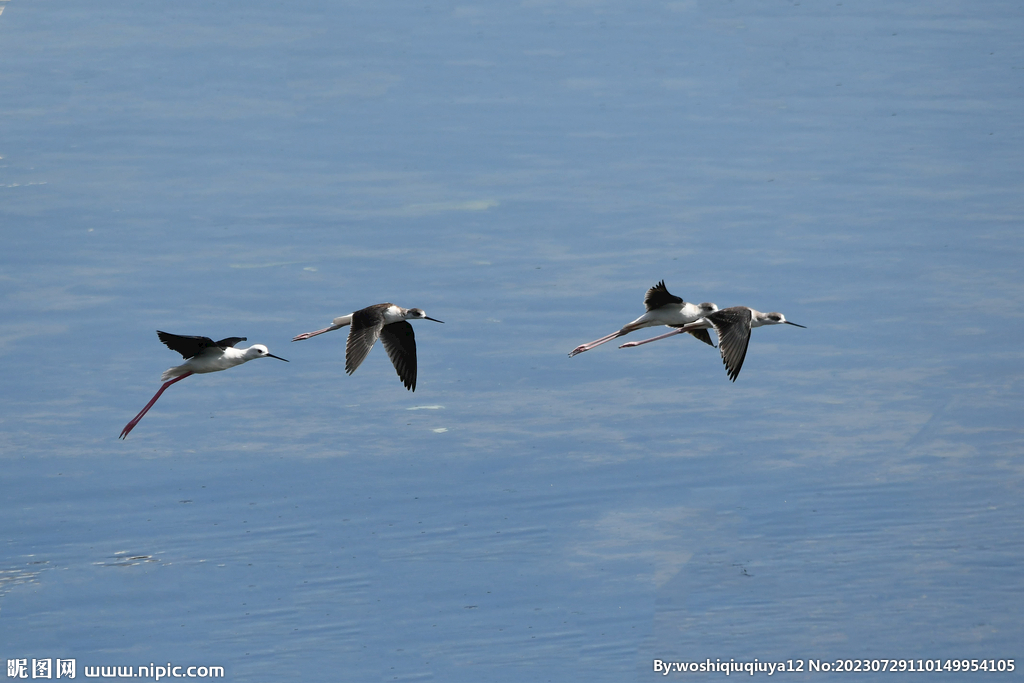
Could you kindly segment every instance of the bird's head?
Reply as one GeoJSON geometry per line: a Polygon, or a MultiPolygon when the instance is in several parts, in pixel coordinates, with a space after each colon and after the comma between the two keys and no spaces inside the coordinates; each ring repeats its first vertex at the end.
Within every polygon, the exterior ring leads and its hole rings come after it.
{"type": "Polygon", "coordinates": [[[435,322],[444,323],[442,321],[428,317],[423,309],[419,308],[412,308],[408,310],[408,319],[423,319],[430,320],[435,322]]]}
{"type": "Polygon", "coordinates": [[[764,324],[788,324],[806,329],[806,327],[786,320],[784,315],[778,312],[770,312],[765,314],[764,324]]]}
{"type": "Polygon", "coordinates": [[[246,350],[246,355],[252,359],[266,357],[274,358],[282,361],[289,362],[285,359],[274,355],[270,353],[268,348],[261,344],[254,344],[246,350]]]}
{"type": "Polygon", "coordinates": [[[716,304],[707,302],[705,302],[698,305],[698,308],[702,316],[706,316],[719,310],[716,304]]]}

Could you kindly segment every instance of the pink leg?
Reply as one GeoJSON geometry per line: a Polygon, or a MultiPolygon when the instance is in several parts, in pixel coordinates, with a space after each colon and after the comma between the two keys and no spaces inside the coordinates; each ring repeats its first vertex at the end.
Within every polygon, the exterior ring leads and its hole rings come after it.
{"type": "Polygon", "coordinates": [[[174,379],[165,382],[155,395],[137,415],[125,427],[118,438],[125,439],[126,437],[151,408],[167,388],[173,384],[193,374],[191,371],[174,379]]]}
{"type": "Polygon", "coordinates": [[[569,353],[569,357],[572,357],[578,354],[592,349],[596,347],[626,334],[632,330],[623,331],[621,330],[596,340],[579,346],[569,353]]]}
{"type": "Polygon", "coordinates": [[[669,337],[678,334],[684,333],[690,331],[685,329],[677,329],[670,332],[641,341],[629,342],[623,344],[618,348],[625,348],[634,347],[669,337]]]}
{"type": "Polygon", "coordinates": [[[316,331],[307,333],[300,334],[296,336],[292,339],[293,342],[307,339],[317,335],[332,331],[340,328],[333,326],[316,331]]]}

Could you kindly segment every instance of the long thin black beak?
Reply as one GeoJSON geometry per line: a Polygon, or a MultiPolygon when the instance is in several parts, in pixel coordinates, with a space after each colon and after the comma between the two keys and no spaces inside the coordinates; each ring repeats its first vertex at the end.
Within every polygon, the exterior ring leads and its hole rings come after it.
{"type": "Polygon", "coordinates": [[[291,362],[286,359],[276,356],[272,354],[268,353],[267,357],[273,358],[284,361],[285,362],[291,362]]]}
{"type": "Polygon", "coordinates": [[[424,319],[430,320],[436,322],[441,323],[445,322],[436,319],[424,316],[424,319]]]}
{"type": "Polygon", "coordinates": [[[806,326],[800,325],[789,321],[785,321],[786,323],[791,325],[796,326],[801,328],[806,329],[806,326]]]}

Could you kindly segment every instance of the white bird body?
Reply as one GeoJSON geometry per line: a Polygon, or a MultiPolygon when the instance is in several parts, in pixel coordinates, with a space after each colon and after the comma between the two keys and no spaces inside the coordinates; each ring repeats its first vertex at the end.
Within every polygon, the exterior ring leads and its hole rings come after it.
{"type": "Polygon", "coordinates": [[[158,337],[168,348],[179,353],[186,359],[185,363],[168,369],[163,372],[161,378],[164,383],[146,406],[125,426],[119,438],[124,439],[134,428],[169,386],[191,375],[220,371],[239,365],[256,358],[270,357],[287,362],[287,360],[269,353],[268,348],[261,344],[256,344],[246,349],[235,349],[234,345],[247,339],[243,337],[230,337],[215,342],[210,337],[176,335],[157,330],[158,337]]]}
{"type": "Polygon", "coordinates": [[[804,326],[786,320],[783,314],[776,312],[764,313],[748,307],[738,306],[719,310],[699,320],[680,326],[671,332],[641,341],[624,343],[620,348],[634,347],[683,333],[692,333],[696,330],[715,329],[718,337],[721,356],[730,380],[735,381],[742,367],[749,342],[751,329],[765,325],[787,324],[803,328],[804,326]]]}
{"type": "Polygon", "coordinates": [[[190,373],[198,374],[222,371],[257,358],[272,356],[266,346],[257,344],[248,348],[240,349],[229,347],[222,349],[215,347],[209,348],[198,355],[188,359],[184,364],[167,369],[162,373],[161,380],[164,381],[190,373]]]}
{"type": "Polygon", "coordinates": [[[680,304],[668,304],[647,312],[637,319],[621,328],[628,331],[661,325],[671,325],[686,324],[701,318],[711,312],[700,305],[687,302],[680,304]]]}
{"type": "MultiPolygon", "coordinates": [[[[636,330],[648,327],[665,325],[672,326],[680,326],[694,322],[719,309],[714,303],[693,304],[669,293],[663,281],[647,290],[644,302],[647,310],[642,316],[622,327],[618,331],[596,340],[576,347],[569,355],[571,357],[636,330]]],[[[704,327],[685,330],[698,339],[714,346],[704,327]]]]}
{"type": "Polygon", "coordinates": [[[299,341],[351,325],[346,346],[346,372],[351,375],[361,364],[379,337],[398,375],[408,390],[415,391],[417,374],[417,357],[414,331],[408,319],[424,319],[436,322],[444,322],[428,317],[421,308],[406,309],[390,303],[381,303],[364,308],[347,315],[335,318],[329,327],[312,332],[296,335],[292,341],[299,341]]]}

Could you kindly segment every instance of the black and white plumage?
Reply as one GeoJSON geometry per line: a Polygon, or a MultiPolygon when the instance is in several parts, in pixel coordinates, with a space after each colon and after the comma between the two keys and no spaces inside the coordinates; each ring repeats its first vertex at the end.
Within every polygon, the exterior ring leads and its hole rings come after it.
{"type": "Polygon", "coordinates": [[[166,380],[186,374],[215,372],[227,369],[257,358],[268,357],[285,360],[270,353],[265,345],[256,344],[246,349],[233,348],[237,343],[248,340],[244,337],[230,337],[215,342],[208,337],[198,336],[184,336],[158,331],[158,337],[168,348],[181,354],[187,360],[183,364],[164,371],[161,380],[166,380]]]}
{"type": "Polygon", "coordinates": [[[288,362],[287,360],[271,354],[265,345],[256,344],[246,349],[233,348],[238,342],[246,341],[246,337],[230,337],[215,342],[210,337],[177,335],[157,330],[158,338],[170,349],[179,353],[186,359],[185,363],[168,369],[163,372],[161,379],[164,383],[147,405],[125,426],[119,438],[124,439],[134,428],[170,385],[191,375],[221,371],[244,363],[257,358],[269,357],[288,362]]]}
{"type": "MultiPolygon", "coordinates": [[[[641,328],[663,325],[680,326],[692,323],[717,310],[717,306],[712,303],[695,304],[686,302],[681,298],[669,293],[663,280],[646,291],[644,302],[646,313],[616,332],[591,342],[578,346],[569,353],[571,357],[641,328]]],[[[706,329],[685,330],[696,338],[709,345],[714,346],[706,329]]]]}
{"type": "Polygon", "coordinates": [[[415,391],[417,376],[417,357],[414,330],[408,319],[423,319],[441,323],[442,321],[428,317],[421,308],[406,309],[390,303],[381,303],[358,310],[351,314],[336,318],[329,327],[316,331],[295,336],[292,341],[299,341],[347,326],[350,330],[346,346],[346,372],[351,375],[361,364],[379,337],[399,377],[407,389],[415,391]]]}
{"type": "Polygon", "coordinates": [[[706,316],[701,320],[682,326],[671,332],[645,340],[623,344],[620,348],[634,347],[681,333],[691,333],[695,330],[714,328],[718,337],[721,356],[730,380],[735,381],[742,367],[753,328],[767,325],[786,324],[804,328],[805,326],[788,321],[783,314],[776,312],[763,313],[748,307],[738,306],[719,310],[706,316]]]}
{"type": "Polygon", "coordinates": [[[160,341],[164,343],[168,348],[179,353],[186,359],[192,358],[211,348],[216,347],[222,350],[231,347],[242,341],[247,341],[247,337],[230,337],[214,342],[211,338],[202,336],[189,336],[177,335],[157,330],[157,334],[160,341]]]}

